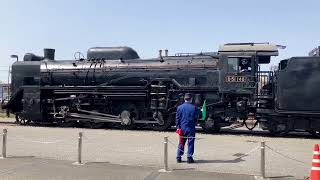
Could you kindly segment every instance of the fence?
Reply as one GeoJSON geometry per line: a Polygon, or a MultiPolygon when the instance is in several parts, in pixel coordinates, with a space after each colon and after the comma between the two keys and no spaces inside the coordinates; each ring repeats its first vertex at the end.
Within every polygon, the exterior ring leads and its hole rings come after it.
{"type": "MultiPolygon", "coordinates": [[[[261,149],[260,160],[260,176],[263,178],[267,177],[265,175],[265,143],[266,142],[262,141],[260,146],[257,146],[252,149],[246,153],[242,154],[235,159],[235,160],[239,159],[239,160],[251,154],[259,149],[261,149]]],[[[169,143],[174,149],[176,146],[176,144],[170,141],[168,141],[168,137],[165,137],[164,140],[164,171],[168,171],[168,162],[167,160],[168,158],[167,147],[169,143]]],[[[178,149],[183,152],[186,150],[182,149],[178,149]]],[[[200,139],[202,138],[191,137],[191,138],[200,139]]],[[[190,138],[188,137],[183,137],[186,138],[190,138]]]]}
{"type": "MultiPolygon", "coordinates": [[[[2,138],[2,158],[6,158],[8,151],[7,147],[10,146],[11,141],[20,141],[22,145],[29,144],[33,144],[38,146],[42,145],[48,147],[45,149],[64,147],[59,150],[55,149],[54,151],[66,153],[66,160],[74,159],[76,165],[83,165],[86,161],[83,160],[83,156],[87,156],[90,152],[95,151],[95,155],[106,152],[111,153],[111,156],[118,155],[120,158],[122,154],[130,154],[134,156],[139,154],[143,156],[137,158],[146,157],[140,160],[145,160],[149,159],[157,154],[161,154],[159,161],[162,165],[160,172],[170,172],[170,170],[175,169],[180,166],[178,164],[174,164],[169,161],[169,150],[172,152],[176,151],[177,147],[176,139],[171,138],[167,136],[163,137],[163,141],[157,142],[148,146],[141,146],[137,142],[135,146],[127,146],[124,150],[122,145],[112,143],[108,144],[99,143],[101,140],[115,137],[105,137],[103,133],[100,137],[95,137],[93,138],[87,137],[85,133],[81,132],[78,135],[74,134],[74,138],[63,138],[56,140],[34,140],[32,137],[28,138],[24,136],[17,136],[7,131],[7,129],[3,129],[2,138]],[[8,137],[12,137],[13,139],[8,139],[8,137]]],[[[259,164],[259,172],[255,171],[250,173],[265,178],[268,170],[272,171],[272,164],[273,159],[267,159],[270,157],[275,155],[291,162],[299,164],[305,167],[309,167],[312,163],[306,163],[295,158],[270,146],[262,140],[259,145],[256,145],[250,149],[245,153],[236,154],[236,158],[229,160],[215,160],[213,164],[215,169],[218,169],[231,163],[242,162],[250,157],[253,157],[252,164],[259,164]]],[[[134,139],[139,139],[140,135],[132,135],[131,138],[123,139],[116,142],[126,144],[134,139]]],[[[196,153],[194,157],[195,159],[206,163],[206,161],[200,159],[206,159],[206,154],[196,153]]],[[[199,169],[204,168],[199,164],[197,163],[192,165],[192,167],[199,167],[199,169]]],[[[191,137],[197,139],[197,141],[206,140],[205,138],[191,137]]],[[[36,134],[31,134],[30,136],[36,137],[36,134]]],[[[52,153],[52,151],[47,151],[44,153],[52,153]]],[[[23,149],[17,153],[22,153],[23,149]]],[[[122,160],[122,164],[127,160],[122,160]]],[[[122,159],[118,158],[118,162],[122,159]]]]}

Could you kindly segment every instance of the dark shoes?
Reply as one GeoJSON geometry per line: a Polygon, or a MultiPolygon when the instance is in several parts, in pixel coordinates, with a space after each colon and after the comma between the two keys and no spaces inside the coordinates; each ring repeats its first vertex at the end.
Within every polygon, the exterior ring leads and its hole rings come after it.
{"type": "MultiPolygon", "coordinates": [[[[187,163],[190,163],[188,164],[193,163],[194,163],[194,159],[192,157],[188,157],[187,159],[187,163]]],[[[177,157],[176,159],[177,163],[181,163],[182,161],[181,157],[177,157]]]]}
{"type": "Polygon", "coordinates": [[[188,157],[187,159],[187,163],[190,163],[188,164],[193,163],[194,163],[194,159],[192,157],[188,157]]]}

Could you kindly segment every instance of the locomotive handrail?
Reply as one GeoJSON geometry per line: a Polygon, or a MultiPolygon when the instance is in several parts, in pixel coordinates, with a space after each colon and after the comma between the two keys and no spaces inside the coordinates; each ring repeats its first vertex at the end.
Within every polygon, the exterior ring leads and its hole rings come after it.
{"type": "Polygon", "coordinates": [[[90,94],[103,95],[117,97],[117,96],[120,97],[128,97],[132,96],[139,97],[144,97],[148,95],[145,93],[117,93],[107,92],[109,93],[105,92],[95,92],[79,91],[66,91],[56,92],[56,91],[53,93],[58,94],[85,94],[83,93],[90,94]]]}
{"type": "MultiPolygon", "coordinates": [[[[194,87],[184,86],[182,85],[174,79],[171,79],[174,84],[180,88],[184,90],[184,89],[186,90],[190,90],[194,89],[194,87]]],[[[202,86],[196,86],[198,92],[199,89],[200,91],[202,87],[203,89],[204,90],[215,90],[219,88],[217,87],[210,87],[206,86],[200,87],[202,86]]]]}
{"type": "Polygon", "coordinates": [[[44,86],[40,88],[43,89],[64,89],[68,90],[72,89],[83,88],[94,89],[101,88],[105,88],[122,89],[145,89],[145,86],[44,86]]]}

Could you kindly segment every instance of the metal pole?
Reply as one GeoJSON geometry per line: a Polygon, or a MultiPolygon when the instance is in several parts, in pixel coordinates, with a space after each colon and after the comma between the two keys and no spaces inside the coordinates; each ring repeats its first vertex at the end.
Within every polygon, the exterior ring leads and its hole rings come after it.
{"type": "Polygon", "coordinates": [[[7,142],[7,129],[3,129],[3,137],[2,152],[2,158],[6,158],[6,154],[7,142]]]}
{"type": "Polygon", "coordinates": [[[260,164],[261,162],[260,166],[261,170],[261,177],[264,178],[265,178],[265,142],[262,141],[261,144],[261,159],[260,164]]]}
{"type": "Polygon", "coordinates": [[[164,170],[167,171],[168,171],[168,137],[164,137],[164,170]]]}
{"type": "Polygon", "coordinates": [[[8,100],[10,97],[10,89],[9,91],[10,84],[9,86],[10,82],[10,78],[11,70],[11,66],[9,66],[8,79],[8,84],[7,82],[8,88],[8,93],[7,91],[8,95],[8,100]]]}
{"type": "Polygon", "coordinates": [[[3,103],[4,99],[3,97],[4,91],[4,84],[2,84],[1,87],[2,92],[1,96],[1,100],[3,103]]]}
{"type": "Polygon", "coordinates": [[[82,139],[83,133],[81,132],[79,132],[78,143],[78,159],[77,163],[80,164],[82,164],[82,158],[81,160],[82,154],[82,139]]]}
{"type": "Polygon", "coordinates": [[[8,92],[7,96],[8,98],[6,99],[10,99],[10,80],[11,70],[11,66],[9,66],[8,80],[8,89],[7,94],[8,92]]]}

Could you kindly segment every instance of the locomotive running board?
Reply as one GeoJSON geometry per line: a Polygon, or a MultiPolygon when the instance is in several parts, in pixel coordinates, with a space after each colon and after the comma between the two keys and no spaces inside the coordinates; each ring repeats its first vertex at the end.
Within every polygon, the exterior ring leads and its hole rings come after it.
{"type": "Polygon", "coordinates": [[[55,94],[87,94],[102,95],[112,97],[134,97],[132,96],[137,97],[145,97],[148,95],[145,93],[140,93],[136,92],[138,93],[124,92],[119,93],[109,92],[96,92],[80,91],[54,91],[55,94]]]}

